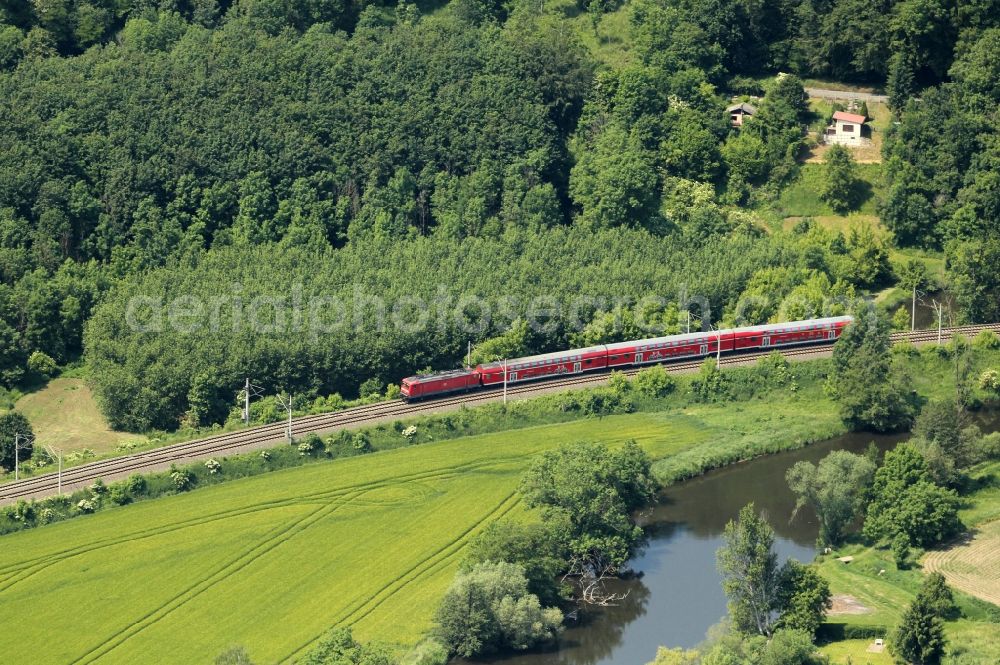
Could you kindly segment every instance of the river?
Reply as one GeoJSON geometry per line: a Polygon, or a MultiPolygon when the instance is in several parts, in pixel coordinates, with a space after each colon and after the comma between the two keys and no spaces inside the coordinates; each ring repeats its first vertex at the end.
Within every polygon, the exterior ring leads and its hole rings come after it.
{"type": "Polygon", "coordinates": [[[664,490],[657,505],[640,517],[648,536],[648,545],[630,564],[637,577],[616,583],[615,591],[630,593],[619,606],[588,611],[577,624],[570,622],[556,650],[472,662],[500,665],[641,665],[652,660],[659,645],[692,647],[704,640],[706,631],[726,615],[726,604],[715,562],[715,551],[721,546],[723,527],[750,501],[766,512],[775,531],[777,552],[782,561],[790,556],[806,563],[814,558],[817,527],[814,514],[804,509],[794,520],[790,520],[795,501],[785,482],[785,471],[800,459],[816,462],[833,450],[863,451],[873,440],[884,452],[907,435],[848,434],[800,449],[765,457],[716,470],[664,490]]]}

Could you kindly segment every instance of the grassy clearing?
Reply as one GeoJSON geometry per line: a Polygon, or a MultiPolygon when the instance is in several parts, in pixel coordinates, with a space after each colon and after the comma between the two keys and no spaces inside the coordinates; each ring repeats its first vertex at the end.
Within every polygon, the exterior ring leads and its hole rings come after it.
{"type": "MultiPolygon", "coordinates": [[[[904,610],[917,594],[923,575],[919,568],[901,571],[896,568],[888,551],[849,545],[829,556],[820,558],[820,572],[830,583],[833,593],[849,594],[871,609],[869,614],[831,617],[827,624],[841,624],[847,630],[871,629],[873,636],[888,637],[891,630],[899,621],[904,610]],[[847,565],[838,561],[835,557],[851,555],[855,559],[847,565]]],[[[971,662],[993,663],[1000,661],[1000,641],[995,637],[1000,631],[994,617],[996,608],[959,591],[954,594],[964,617],[956,621],[948,621],[945,626],[951,653],[967,652],[977,659],[971,662]]],[[[830,655],[832,665],[844,665],[848,654],[856,665],[860,662],[849,645],[855,642],[872,643],[872,637],[861,640],[847,640],[825,645],[822,650],[830,655]]]]}
{"type": "Polygon", "coordinates": [[[569,25],[597,63],[602,66],[616,69],[624,67],[632,63],[634,58],[629,18],[631,10],[627,2],[613,11],[600,16],[595,27],[592,16],[574,0],[551,0],[545,4],[541,20],[555,21],[559,25],[569,25]]]}
{"type": "MultiPolygon", "coordinates": [[[[851,228],[862,224],[866,224],[877,229],[882,229],[879,216],[854,213],[845,216],[831,215],[808,216],[818,225],[830,231],[847,234],[851,228]]],[[[782,219],[782,228],[787,231],[792,229],[797,223],[803,220],[806,216],[793,216],[782,219]]]]}
{"type": "MultiPolygon", "coordinates": [[[[783,218],[794,217],[804,217],[843,218],[848,216],[836,215],[832,209],[820,199],[819,191],[824,178],[825,164],[802,164],[799,178],[784,189],[776,205],[778,214],[783,218]]],[[[859,191],[859,199],[861,203],[854,213],[871,216],[877,215],[877,202],[883,187],[880,164],[856,164],[856,172],[861,184],[859,191]]]]}
{"type": "Polygon", "coordinates": [[[878,86],[874,86],[859,84],[853,84],[830,80],[808,78],[803,80],[804,86],[814,88],[852,93],[866,93],[883,94],[883,89],[878,86]]]}
{"type": "Polygon", "coordinates": [[[145,441],[145,436],[111,430],[99,409],[90,389],[81,378],[55,378],[39,391],[28,394],[18,400],[15,407],[29,419],[39,441],[67,452],[77,451],[87,448],[97,453],[113,451],[121,441],[145,441]]]}
{"type": "Polygon", "coordinates": [[[853,640],[845,640],[824,646],[821,651],[830,658],[831,663],[837,664],[850,662],[854,665],[893,665],[894,661],[890,653],[886,649],[880,653],[869,652],[868,648],[873,644],[872,640],[866,639],[855,639],[853,640]]]}

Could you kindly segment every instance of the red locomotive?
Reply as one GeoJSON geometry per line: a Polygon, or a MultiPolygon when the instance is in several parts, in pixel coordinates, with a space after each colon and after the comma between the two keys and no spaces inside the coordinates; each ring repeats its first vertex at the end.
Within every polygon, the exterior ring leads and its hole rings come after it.
{"type": "Polygon", "coordinates": [[[853,320],[849,315],[784,323],[770,324],[716,331],[675,335],[589,347],[482,364],[470,369],[461,369],[409,377],[402,380],[401,391],[404,400],[415,400],[504,384],[504,374],[508,384],[549,378],[556,376],[620,368],[626,368],[725,353],[795,345],[833,343],[853,320]]]}

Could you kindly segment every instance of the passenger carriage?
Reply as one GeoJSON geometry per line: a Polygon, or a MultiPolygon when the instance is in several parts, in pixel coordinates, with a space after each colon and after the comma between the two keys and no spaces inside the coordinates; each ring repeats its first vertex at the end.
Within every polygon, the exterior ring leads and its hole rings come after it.
{"type": "MultiPolygon", "coordinates": [[[[506,366],[508,384],[541,379],[553,376],[575,374],[607,368],[607,355],[605,345],[538,355],[508,360],[506,366]]],[[[504,362],[493,362],[477,366],[476,370],[480,376],[480,381],[483,386],[502,385],[504,381],[504,362]]]]}
{"type": "Polygon", "coordinates": [[[722,353],[733,349],[733,335],[730,329],[716,332],[705,332],[691,333],[617,343],[607,345],[608,353],[607,364],[609,368],[629,367],[647,364],[666,362],[671,360],[704,356],[718,353],[720,345],[722,353]]]}
{"type": "Polygon", "coordinates": [[[723,353],[809,344],[834,343],[853,320],[850,315],[707,332],[699,332],[603,345],[513,359],[482,364],[473,369],[462,369],[406,378],[402,381],[401,392],[404,399],[410,400],[472,390],[484,386],[500,386],[506,380],[509,384],[600,370],[639,366],[707,356],[723,353]]]}
{"type": "Polygon", "coordinates": [[[746,349],[761,349],[811,343],[830,343],[836,340],[853,319],[849,316],[842,316],[783,323],[769,324],[740,328],[732,330],[734,337],[733,350],[738,351],[746,349]]]}

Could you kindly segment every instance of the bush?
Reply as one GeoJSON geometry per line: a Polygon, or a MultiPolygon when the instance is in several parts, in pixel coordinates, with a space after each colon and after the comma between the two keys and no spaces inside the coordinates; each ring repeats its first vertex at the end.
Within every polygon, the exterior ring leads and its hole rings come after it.
{"type": "Polygon", "coordinates": [[[993,432],[982,437],[979,443],[979,456],[985,460],[993,460],[1000,459],[1000,432],[993,432]]]}
{"type": "Polygon", "coordinates": [[[629,399],[613,389],[597,389],[581,393],[578,399],[579,408],[585,415],[601,416],[619,413],[629,413],[634,411],[634,404],[629,399]]]}
{"type": "Polygon", "coordinates": [[[300,457],[311,456],[324,448],[324,442],[317,434],[311,432],[299,443],[296,449],[300,457]]]}
{"type": "Polygon", "coordinates": [[[210,475],[215,475],[219,473],[221,469],[221,464],[213,458],[212,459],[206,460],[204,464],[210,475]]]}
{"type": "Polygon", "coordinates": [[[449,657],[447,649],[437,641],[433,639],[427,639],[416,646],[400,661],[400,665],[446,665],[448,661],[449,657]]]}
{"type": "Polygon", "coordinates": [[[553,639],[559,632],[563,614],[556,608],[543,608],[537,596],[529,593],[523,567],[507,563],[480,563],[470,570],[458,574],[442,600],[436,615],[437,636],[450,653],[465,657],[491,653],[505,649],[522,650],[553,639]]]}
{"type": "Polygon", "coordinates": [[[893,315],[891,322],[892,328],[897,331],[908,331],[911,327],[912,320],[910,311],[904,306],[900,306],[893,315]]]}
{"type": "Polygon", "coordinates": [[[363,399],[371,399],[380,397],[382,393],[382,388],[383,384],[380,379],[375,376],[364,381],[359,388],[359,396],[363,399]]]}
{"type": "Polygon", "coordinates": [[[123,484],[115,483],[110,486],[108,495],[111,502],[117,505],[124,505],[132,501],[132,499],[127,489],[123,484]]]}
{"type": "Polygon", "coordinates": [[[663,365],[653,365],[639,371],[633,381],[633,387],[639,394],[653,398],[664,397],[672,392],[676,386],[676,380],[663,365]]]}
{"type": "Polygon", "coordinates": [[[181,469],[176,467],[172,467],[170,474],[171,481],[175,489],[180,492],[189,490],[193,485],[194,477],[191,471],[187,469],[181,469]]]}
{"type": "Polygon", "coordinates": [[[980,389],[995,395],[1000,395],[1000,371],[993,369],[987,369],[980,375],[979,382],[980,389]]]}
{"type": "Polygon", "coordinates": [[[394,662],[388,649],[381,645],[375,644],[361,644],[355,641],[350,628],[336,628],[313,649],[309,652],[301,662],[305,665],[390,665],[394,662]]]}
{"type": "Polygon", "coordinates": [[[369,435],[365,431],[361,431],[354,434],[351,438],[353,448],[358,451],[364,453],[368,453],[373,449],[369,435]]]}
{"type": "Polygon", "coordinates": [[[28,370],[44,379],[52,377],[56,372],[58,368],[56,362],[52,357],[45,353],[40,351],[34,351],[28,358],[27,364],[28,370]]]}
{"type": "Polygon", "coordinates": [[[147,491],[147,483],[146,478],[138,474],[131,474],[124,482],[128,492],[133,496],[141,496],[147,491]]]}
{"type": "Polygon", "coordinates": [[[630,381],[624,373],[620,371],[613,371],[611,374],[607,384],[609,389],[619,395],[625,395],[630,391],[631,387],[630,381]]]}
{"type": "Polygon", "coordinates": [[[729,395],[728,384],[714,357],[704,359],[699,372],[698,377],[692,381],[691,386],[692,395],[697,401],[708,402],[726,399],[729,395]]]}
{"type": "Polygon", "coordinates": [[[752,369],[754,373],[764,380],[767,387],[779,387],[788,384],[792,378],[790,363],[784,355],[777,351],[773,351],[758,362],[752,369]]]}
{"type": "Polygon", "coordinates": [[[987,329],[981,331],[973,340],[973,346],[978,349],[985,350],[993,350],[1000,349],[1000,337],[992,330],[987,329]]]}
{"type": "Polygon", "coordinates": [[[34,503],[22,499],[17,501],[15,505],[10,510],[10,517],[16,521],[23,523],[21,524],[29,525],[33,524],[36,518],[34,503]]]}

